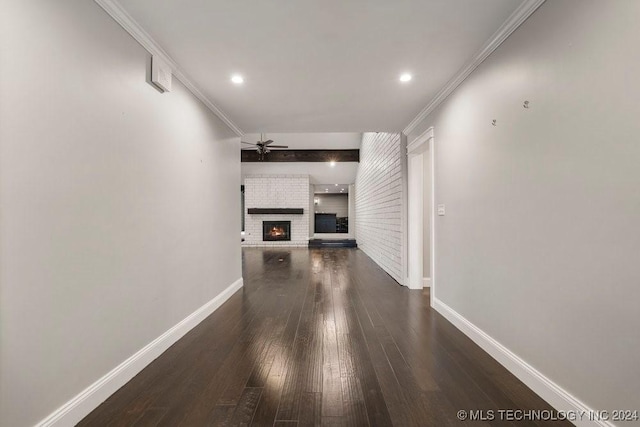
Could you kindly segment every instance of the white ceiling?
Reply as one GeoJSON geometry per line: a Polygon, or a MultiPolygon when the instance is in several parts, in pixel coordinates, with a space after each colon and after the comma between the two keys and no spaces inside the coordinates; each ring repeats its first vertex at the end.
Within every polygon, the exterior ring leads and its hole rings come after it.
{"type": "Polygon", "coordinates": [[[348,189],[349,184],[315,184],[314,187],[314,194],[348,194],[348,189]]]}
{"type": "Polygon", "coordinates": [[[121,0],[121,4],[144,29],[159,43],[209,99],[215,104],[244,132],[334,132],[401,131],[455,74],[466,64],[523,0],[271,0],[164,0],[121,0]],[[229,81],[231,73],[242,73],[246,82],[238,87],[229,81]],[[401,72],[411,72],[414,77],[407,85],[397,81],[401,72]]]}

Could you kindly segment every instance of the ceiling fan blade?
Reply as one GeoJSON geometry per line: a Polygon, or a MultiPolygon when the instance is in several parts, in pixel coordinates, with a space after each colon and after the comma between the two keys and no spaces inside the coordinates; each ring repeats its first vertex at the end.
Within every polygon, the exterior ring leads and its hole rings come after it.
{"type": "Polygon", "coordinates": [[[254,146],[257,145],[253,143],[249,143],[247,142],[241,141],[242,144],[245,144],[254,146]]]}
{"type": "Polygon", "coordinates": [[[288,146],[278,145],[270,145],[269,148],[289,148],[288,146]]]}
{"type": "Polygon", "coordinates": [[[266,145],[272,144],[274,141],[272,140],[266,140],[268,141],[264,141],[263,144],[266,145]]]}

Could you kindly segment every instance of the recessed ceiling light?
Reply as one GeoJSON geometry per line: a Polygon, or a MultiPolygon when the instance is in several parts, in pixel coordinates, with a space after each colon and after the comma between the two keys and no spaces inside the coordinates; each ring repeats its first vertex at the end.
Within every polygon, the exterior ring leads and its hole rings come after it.
{"type": "Polygon", "coordinates": [[[409,82],[411,79],[412,81],[412,75],[408,73],[404,73],[400,76],[399,80],[402,82],[409,82]]]}
{"type": "Polygon", "coordinates": [[[232,74],[231,81],[235,84],[241,84],[244,82],[244,78],[240,75],[237,74],[233,75],[232,74]]]}
{"type": "Polygon", "coordinates": [[[330,161],[329,164],[329,166],[334,167],[336,164],[336,162],[334,161],[330,161]]]}
{"type": "Polygon", "coordinates": [[[336,186],[338,186],[338,184],[333,184],[336,186]]]}

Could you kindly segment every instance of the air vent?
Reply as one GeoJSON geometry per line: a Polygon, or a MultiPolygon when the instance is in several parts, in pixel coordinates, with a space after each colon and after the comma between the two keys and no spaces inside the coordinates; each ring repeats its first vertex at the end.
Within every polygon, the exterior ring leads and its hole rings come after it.
{"type": "Polygon", "coordinates": [[[152,83],[165,92],[171,92],[172,76],[172,71],[168,64],[167,64],[156,56],[152,56],[152,83]]]}

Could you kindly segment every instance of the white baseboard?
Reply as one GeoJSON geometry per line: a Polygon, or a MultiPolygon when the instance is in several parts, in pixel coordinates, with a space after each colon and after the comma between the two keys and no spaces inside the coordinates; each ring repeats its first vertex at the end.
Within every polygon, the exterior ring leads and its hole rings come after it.
{"type": "Polygon", "coordinates": [[[598,421],[588,420],[588,416],[595,411],[538,371],[522,359],[440,300],[435,297],[433,306],[436,310],[501,364],[555,409],[561,411],[571,411],[576,414],[585,414],[582,420],[571,420],[577,427],[616,427],[612,423],[605,421],[598,421]]]}
{"type": "Polygon", "coordinates": [[[243,279],[239,278],[218,295],[124,361],[55,411],[36,425],[36,427],[66,427],[75,425],[116,391],[125,384],[188,332],[217,309],[230,297],[243,286],[243,279]]]}
{"type": "Polygon", "coordinates": [[[413,290],[417,290],[425,288],[430,288],[431,284],[431,279],[426,277],[422,278],[422,281],[418,281],[416,284],[412,284],[410,280],[411,279],[407,277],[405,280],[405,286],[413,290]]]}

